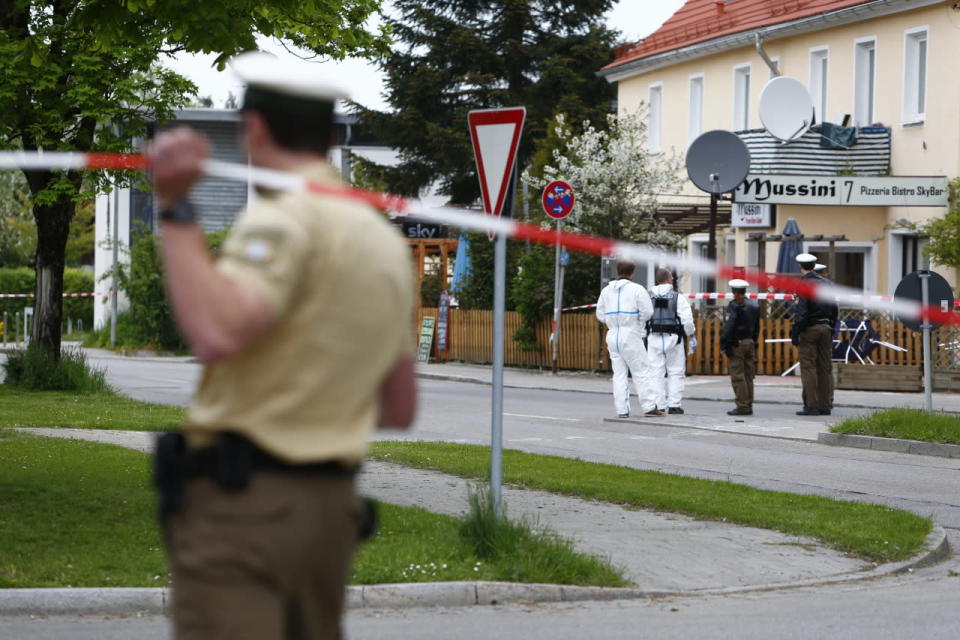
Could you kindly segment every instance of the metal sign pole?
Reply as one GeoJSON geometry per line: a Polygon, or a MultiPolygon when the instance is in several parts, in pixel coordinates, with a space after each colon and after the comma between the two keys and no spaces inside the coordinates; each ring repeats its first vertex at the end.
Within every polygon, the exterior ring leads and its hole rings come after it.
{"type": "MultiPolygon", "coordinates": [[[[928,318],[922,321],[923,374],[924,376],[924,406],[926,411],[932,411],[932,373],[931,350],[931,325],[928,318]]],[[[929,287],[930,271],[925,269],[919,273],[921,285],[921,298],[923,307],[926,308],[929,304],[929,287]]]]}
{"type": "Polygon", "coordinates": [[[556,232],[557,242],[555,246],[554,296],[553,334],[552,337],[552,370],[554,374],[558,372],[558,354],[560,323],[560,297],[561,293],[560,266],[560,249],[561,220],[557,220],[556,225],[556,232]]]}
{"type": "Polygon", "coordinates": [[[493,343],[492,408],[491,423],[491,468],[490,472],[491,498],[495,515],[498,519],[501,514],[502,488],[502,445],[504,338],[506,252],[506,235],[501,233],[496,236],[495,245],[493,343]]]}
{"type": "MultiPolygon", "coordinates": [[[[502,513],[503,392],[505,295],[507,239],[505,234],[501,233],[496,235],[494,261],[493,340],[491,438],[491,452],[490,473],[491,499],[495,517],[499,519],[502,513]]],[[[513,218],[515,199],[512,194],[516,184],[517,168],[515,164],[507,196],[509,200],[505,208],[513,218]]]]}
{"type": "MultiPolygon", "coordinates": [[[[118,181],[114,180],[113,205],[113,228],[112,251],[112,271],[110,299],[111,299],[111,318],[110,341],[111,347],[116,347],[117,335],[117,323],[118,307],[117,292],[119,284],[117,271],[118,267],[119,218],[119,190],[118,181]]],[[[108,195],[108,219],[109,217],[109,197],[108,195]]]]}

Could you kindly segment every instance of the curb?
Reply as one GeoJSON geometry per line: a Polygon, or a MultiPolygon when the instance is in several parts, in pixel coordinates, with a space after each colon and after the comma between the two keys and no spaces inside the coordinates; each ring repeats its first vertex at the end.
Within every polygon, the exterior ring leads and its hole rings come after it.
{"type": "MultiPolygon", "coordinates": [[[[374,608],[451,607],[531,602],[542,603],[648,599],[700,595],[717,595],[785,589],[866,580],[909,572],[915,569],[933,565],[947,558],[951,550],[943,527],[934,527],[924,543],[924,551],[910,560],[882,565],[862,573],[839,575],[793,583],[777,583],[739,587],[697,589],[689,591],[674,591],[545,584],[530,584],[499,582],[454,582],[386,584],[353,586],[347,587],[346,604],[348,609],[374,608]]],[[[164,615],[168,613],[171,591],[167,588],[26,588],[22,589],[0,589],[0,615],[68,615],[129,614],[164,615]]]]}
{"type": "MultiPolygon", "coordinates": [[[[427,372],[417,372],[416,377],[424,379],[484,385],[491,386],[491,382],[485,379],[451,374],[442,374],[427,372]]],[[[609,395],[609,391],[605,390],[579,389],[573,388],[569,389],[550,386],[511,384],[505,383],[504,388],[544,391],[572,392],[577,393],[587,393],[603,395],[609,395]]],[[[727,399],[723,398],[691,395],[684,394],[684,399],[694,401],[717,402],[734,402],[732,398],[727,399]]],[[[792,405],[799,406],[799,401],[764,400],[754,398],[754,404],[782,405],[792,405]]],[[[847,403],[834,403],[833,407],[857,409],[879,409],[874,405],[847,403]]],[[[942,413],[960,415],[960,411],[946,410],[937,410],[942,413]]]]}
{"type": "Polygon", "coordinates": [[[871,436],[841,434],[822,432],[818,434],[818,442],[829,445],[883,451],[952,458],[960,458],[960,445],[937,443],[871,436]]]}
{"type": "Polygon", "coordinates": [[[766,433],[758,433],[738,431],[731,429],[716,429],[702,426],[687,424],[671,423],[665,422],[655,417],[650,419],[640,418],[631,418],[605,417],[602,422],[611,423],[623,423],[662,427],[705,430],[713,432],[739,436],[768,438],[795,442],[810,443],[815,443],[818,441],[811,438],[804,438],[800,437],[766,433]]]}

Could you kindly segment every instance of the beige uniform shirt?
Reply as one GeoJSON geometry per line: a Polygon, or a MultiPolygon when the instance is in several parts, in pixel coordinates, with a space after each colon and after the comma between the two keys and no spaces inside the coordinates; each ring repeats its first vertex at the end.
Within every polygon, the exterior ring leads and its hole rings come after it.
{"type": "MultiPolygon", "coordinates": [[[[191,446],[210,444],[213,431],[232,430],[243,434],[270,453],[289,462],[358,461],[366,454],[368,440],[379,420],[379,387],[398,358],[413,354],[413,270],[407,245],[384,216],[367,205],[342,197],[283,192],[258,199],[241,215],[225,242],[217,267],[227,277],[258,292],[274,309],[279,320],[268,333],[236,355],[207,366],[184,428],[191,446]]],[[[316,182],[340,183],[335,171],[325,164],[305,166],[299,173],[316,182]]]]}

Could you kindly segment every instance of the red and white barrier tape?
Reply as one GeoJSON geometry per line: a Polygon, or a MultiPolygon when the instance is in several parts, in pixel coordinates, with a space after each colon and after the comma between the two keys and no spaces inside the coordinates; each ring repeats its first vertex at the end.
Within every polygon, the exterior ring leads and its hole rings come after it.
{"type": "MultiPolygon", "coordinates": [[[[32,298],[36,294],[18,294],[0,293],[0,298],[32,298]]],[[[85,292],[83,293],[64,293],[62,297],[92,297],[97,294],[90,292],[85,292]]]]}
{"type": "MultiPolygon", "coordinates": [[[[863,308],[891,312],[902,317],[913,319],[928,319],[934,323],[960,325],[960,314],[906,300],[877,300],[856,290],[835,285],[820,285],[813,281],[789,276],[769,275],[756,269],[745,269],[716,263],[697,256],[666,253],[662,250],[610,239],[540,227],[512,219],[472,213],[450,207],[426,208],[421,201],[340,186],[318,184],[288,173],[207,159],[204,168],[206,175],[254,183],[278,190],[302,190],[363,201],[378,208],[436,223],[550,245],[560,244],[568,249],[599,255],[612,255],[635,262],[656,262],[683,272],[724,279],[743,279],[763,289],[773,289],[827,302],[856,300],[863,308]]],[[[123,154],[40,152],[0,152],[0,168],[39,169],[103,169],[107,170],[142,169],[149,167],[149,159],[141,155],[123,154]]]]}

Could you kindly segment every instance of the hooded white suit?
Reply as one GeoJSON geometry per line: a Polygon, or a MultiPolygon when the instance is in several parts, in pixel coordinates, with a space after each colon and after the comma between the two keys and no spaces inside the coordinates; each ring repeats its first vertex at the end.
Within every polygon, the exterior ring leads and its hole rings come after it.
{"type": "MultiPolygon", "coordinates": [[[[651,332],[647,337],[648,362],[652,396],[657,409],[680,408],[683,396],[686,356],[683,341],[679,335],[673,334],[651,332]]],[[[686,336],[693,336],[695,329],[690,304],[684,296],[678,294],[676,310],[679,323],[686,336]]],[[[650,292],[651,296],[664,296],[673,290],[673,284],[665,283],[653,287],[650,292]]]]}
{"type": "Polygon", "coordinates": [[[644,411],[654,408],[653,402],[647,399],[647,375],[646,352],[643,342],[646,321],[651,317],[653,309],[649,295],[644,287],[626,278],[622,278],[610,282],[599,295],[596,311],[596,317],[608,327],[606,340],[613,371],[613,392],[616,411],[618,415],[630,414],[628,373],[632,375],[641,406],[644,411]]]}

